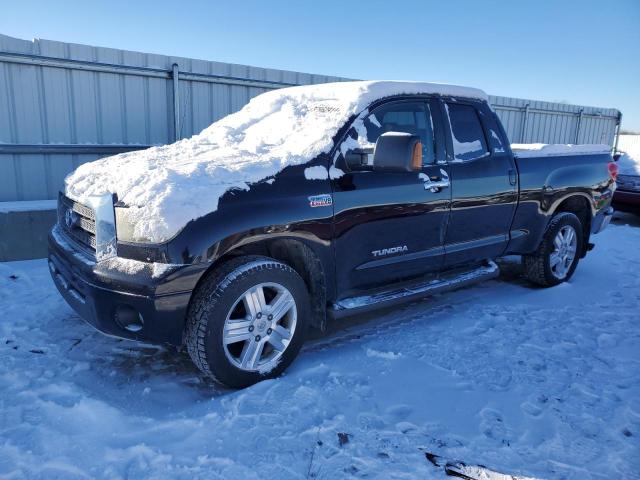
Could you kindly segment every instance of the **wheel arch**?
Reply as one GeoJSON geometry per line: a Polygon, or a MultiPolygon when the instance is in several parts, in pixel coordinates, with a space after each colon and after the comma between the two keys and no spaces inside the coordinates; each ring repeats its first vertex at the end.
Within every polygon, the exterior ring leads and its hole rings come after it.
{"type": "MultiPolygon", "coordinates": [[[[582,231],[583,240],[582,244],[586,247],[589,241],[591,229],[591,224],[594,214],[594,209],[590,197],[582,192],[578,192],[557,201],[554,205],[551,211],[550,219],[557,214],[562,212],[573,213],[579,220],[582,226],[583,232],[582,231]]],[[[583,248],[583,252],[581,252],[581,257],[585,256],[587,249],[583,248]]]]}
{"type": "MultiPolygon", "coordinates": [[[[282,237],[270,239],[256,239],[252,241],[246,241],[228,250],[209,265],[203,272],[193,291],[195,292],[203,281],[224,263],[242,256],[257,255],[268,257],[281,262],[291,267],[300,275],[308,289],[311,302],[312,319],[311,324],[315,327],[323,330],[326,326],[326,312],[328,279],[326,270],[318,254],[305,242],[299,238],[282,237]]],[[[195,297],[192,293],[190,302],[195,297]]]]}

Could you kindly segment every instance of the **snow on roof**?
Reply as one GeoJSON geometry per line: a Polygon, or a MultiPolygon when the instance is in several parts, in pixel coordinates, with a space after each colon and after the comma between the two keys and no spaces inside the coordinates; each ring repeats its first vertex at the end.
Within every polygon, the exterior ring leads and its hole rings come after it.
{"type": "Polygon", "coordinates": [[[531,144],[511,144],[511,148],[514,154],[519,158],[549,156],[561,156],[585,154],[589,154],[610,153],[612,149],[609,145],[601,144],[584,144],[580,145],[564,144],[553,144],[533,143],[531,144]]]}
{"type": "Polygon", "coordinates": [[[243,109],[216,122],[195,136],[169,145],[108,157],[81,166],[65,179],[66,195],[84,204],[92,196],[116,192],[119,200],[130,206],[129,215],[135,225],[133,234],[141,240],[160,242],[170,239],[189,221],[215,211],[223,194],[231,188],[248,189],[251,184],[273,176],[289,165],[303,164],[322,153],[327,153],[333,148],[333,138],[341,126],[352,116],[362,111],[373,101],[390,96],[404,94],[435,94],[487,100],[487,95],[481,90],[450,85],[416,82],[386,81],[359,81],[300,86],[271,91],[253,98],[243,109]]]}

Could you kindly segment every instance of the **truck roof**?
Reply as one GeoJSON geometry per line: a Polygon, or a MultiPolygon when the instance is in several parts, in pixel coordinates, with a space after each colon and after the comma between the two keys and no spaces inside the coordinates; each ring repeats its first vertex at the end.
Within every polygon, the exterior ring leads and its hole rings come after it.
{"type": "Polygon", "coordinates": [[[296,86],[278,90],[280,92],[302,93],[306,91],[315,92],[331,93],[340,98],[349,101],[360,100],[360,103],[368,104],[375,100],[390,96],[405,94],[432,94],[446,96],[462,97],[487,100],[488,96],[483,90],[475,88],[448,84],[414,81],[380,80],[368,80],[366,81],[352,81],[296,86]]]}

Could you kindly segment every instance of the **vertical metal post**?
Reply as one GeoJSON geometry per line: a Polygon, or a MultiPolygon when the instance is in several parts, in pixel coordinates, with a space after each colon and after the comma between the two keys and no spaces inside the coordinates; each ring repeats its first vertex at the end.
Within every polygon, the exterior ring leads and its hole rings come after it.
{"type": "Polygon", "coordinates": [[[614,155],[617,151],[619,139],[621,127],[622,117],[622,112],[619,111],[618,114],[616,123],[615,134],[615,141],[613,151],[614,155]]]}
{"type": "Polygon", "coordinates": [[[180,140],[180,132],[179,109],[179,75],[178,64],[174,63],[172,66],[173,95],[173,112],[174,134],[174,141],[180,140]]]}
{"type": "Polygon", "coordinates": [[[583,115],[584,109],[580,109],[578,117],[576,130],[574,142],[577,145],[579,141],[579,137],[580,131],[583,115]]]}
{"type": "Polygon", "coordinates": [[[520,142],[522,143],[526,143],[526,133],[528,126],[528,120],[530,104],[528,103],[527,103],[524,108],[522,124],[522,129],[520,142]]]}

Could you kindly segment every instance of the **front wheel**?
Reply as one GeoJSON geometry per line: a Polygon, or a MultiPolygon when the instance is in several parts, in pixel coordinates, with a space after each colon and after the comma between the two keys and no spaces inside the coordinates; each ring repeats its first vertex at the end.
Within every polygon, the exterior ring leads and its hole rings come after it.
{"type": "Polygon", "coordinates": [[[292,268],[271,258],[252,256],[231,260],[203,281],[194,295],[189,309],[185,337],[190,356],[199,369],[220,383],[236,388],[248,386],[262,379],[277,376],[293,361],[304,341],[310,316],[309,296],[304,281],[292,268]]]}
{"type": "Polygon", "coordinates": [[[532,282],[545,287],[557,285],[570,279],[576,268],[583,249],[583,234],[582,225],[577,216],[572,213],[564,212],[553,216],[541,243],[535,253],[523,256],[523,263],[526,277],[532,282]]]}

